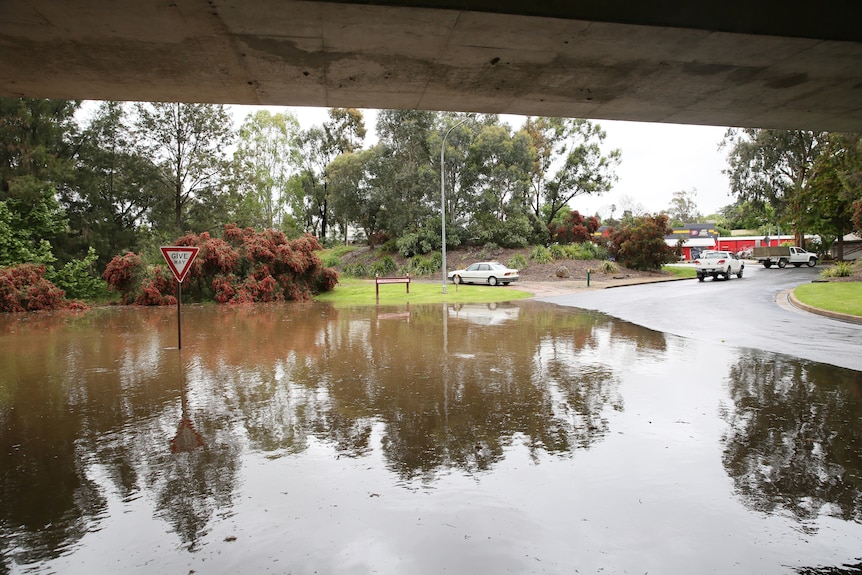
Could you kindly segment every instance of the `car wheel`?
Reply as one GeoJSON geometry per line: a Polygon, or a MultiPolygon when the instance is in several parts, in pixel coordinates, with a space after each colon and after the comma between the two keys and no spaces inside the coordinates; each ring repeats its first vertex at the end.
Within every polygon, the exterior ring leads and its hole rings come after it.
{"type": "Polygon", "coordinates": [[[771,266],[772,265],[770,261],[764,261],[763,264],[764,268],[769,269],[771,266]]]}
{"type": "Polygon", "coordinates": [[[701,274],[699,274],[698,273],[697,278],[699,282],[703,282],[705,280],[705,276],[701,274]]]}
{"type": "Polygon", "coordinates": [[[728,266],[728,267],[724,275],[725,275],[725,280],[727,280],[731,279],[731,275],[732,270],[730,266],[728,266]]]}
{"type": "Polygon", "coordinates": [[[452,280],[454,284],[460,284],[461,282],[461,277],[457,274],[453,276],[452,280]]]}
{"type": "Polygon", "coordinates": [[[744,265],[742,268],[741,266],[737,274],[737,278],[741,278],[743,277],[744,265]]]}
{"type": "Polygon", "coordinates": [[[493,276],[490,276],[487,281],[490,286],[496,286],[498,282],[497,283],[497,278],[493,276]]]}
{"type": "Polygon", "coordinates": [[[788,262],[786,259],[782,258],[783,259],[779,259],[778,263],[778,267],[783,269],[784,268],[785,268],[788,262]]]}
{"type": "Polygon", "coordinates": [[[807,265],[809,266],[807,267],[813,267],[815,266],[817,262],[816,258],[810,258],[807,265]]]}

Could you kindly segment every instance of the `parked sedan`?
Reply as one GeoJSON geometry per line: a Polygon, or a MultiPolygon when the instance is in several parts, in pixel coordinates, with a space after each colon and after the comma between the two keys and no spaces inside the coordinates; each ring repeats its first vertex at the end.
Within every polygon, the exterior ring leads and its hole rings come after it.
{"type": "Polygon", "coordinates": [[[514,269],[509,268],[497,262],[477,262],[464,269],[455,270],[448,273],[448,278],[452,280],[454,284],[465,283],[484,283],[493,286],[500,284],[506,285],[519,279],[519,271],[514,269]]]}

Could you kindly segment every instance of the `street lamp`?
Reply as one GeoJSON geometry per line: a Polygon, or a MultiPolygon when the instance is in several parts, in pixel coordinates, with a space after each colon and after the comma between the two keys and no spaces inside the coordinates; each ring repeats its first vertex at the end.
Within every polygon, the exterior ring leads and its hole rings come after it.
{"type": "Polygon", "coordinates": [[[453,129],[467,122],[469,118],[465,119],[455,124],[448,129],[443,137],[441,145],[440,160],[441,197],[442,244],[442,293],[447,294],[447,272],[446,249],[446,225],[445,202],[445,185],[444,166],[445,144],[447,137],[453,129]]]}

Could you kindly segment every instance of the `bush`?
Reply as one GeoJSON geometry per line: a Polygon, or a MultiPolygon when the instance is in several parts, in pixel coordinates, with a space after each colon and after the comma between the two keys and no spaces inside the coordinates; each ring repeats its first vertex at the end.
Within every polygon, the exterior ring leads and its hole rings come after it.
{"type": "Polygon", "coordinates": [[[603,273],[608,274],[618,273],[620,270],[619,266],[613,261],[608,260],[604,260],[600,265],[600,269],[603,273]]]}
{"type": "Polygon", "coordinates": [[[853,272],[853,262],[839,261],[832,266],[821,271],[819,275],[824,278],[839,277],[849,277],[853,272]]]}
{"type": "Polygon", "coordinates": [[[543,246],[535,246],[532,250],[530,255],[530,259],[536,262],[541,264],[550,263],[554,260],[550,250],[543,246]]]}
{"type": "Polygon", "coordinates": [[[416,256],[411,259],[408,267],[407,268],[407,272],[416,275],[430,275],[441,269],[442,265],[442,256],[439,252],[428,256],[416,256]]]}
{"type": "Polygon", "coordinates": [[[105,280],[93,274],[94,266],[98,259],[95,249],[91,246],[86,257],[80,260],[69,261],[61,270],[47,272],[46,277],[59,288],[65,292],[67,297],[92,300],[103,298],[107,295],[108,285],[105,280]]]}
{"type": "Polygon", "coordinates": [[[342,270],[345,275],[349,277],[364,278],[369,276],[368,270],[365,264],[360,262],[348,264],[342,270]]]}
{"type": "Polygon", "coordinates": [[[630,224],[624,224],[622,228],[611,233],[611,251],[618,262],[625,266],[633,269],[645,271],[660,270],[663,265],[677,260],[677,255],[674,248],[665,244],[664,237],[672,232],[668,227],[668,219],[666,215],[661,214],[656,216],[645,216],[637,218],[630,224]]]}
{"type": "Polygon", "coordinates": [[[563,246],[559,244],[553,244],[549,247],[549,251],[553,260],[573,259],[570,256],[570,250],[566,250],[567,246],[563,246]]]}
{"type": "Polygon", "coordinates": [[[370,268],[371,275],[375,275],[386,276],[394,273],[397,269],[396,263],[392,257],[387,254],[373,263],[370,268]]]}
{"type": "Polygon", "coordinates": [[[528,266],[528,262],[523,254],[514,254],[509,260],[507,264],[509,268],[520,270],[525,270],[528,266]]]}
{"type": "Polygon", "coordinates": [[[17,312],[60,309],[68,306],[64,292],[44,277],[46,269],[44,265],[26,264],[20,264],[13,267],[0,269],[0,312],[17,312]]]}
{"type": "MultiPolygon", "coordinates": [[[[183,287],[183,295],[198,301],[212,298],[221,303],[269,302],[287,300],[307,301],[316,293],[333,289],[339,277],[335,271],[323,266],[317,254],[321,247],[315,237],[308,235],[289,241],[283,232],[276,230],[257,231],[230,224],[224,227],[223,238],[214,238],[207,233],[185,235],[174,243],[180,246],[196,246],[201,250],[190,269],[183,287]]],[[[163,266],[145,266],[137,255],[130,253],[113,258],[103,275],[110,288],[123,293],[123,302],[145,305],[164,305],[172,303],[175,282],[163,266]]]]}

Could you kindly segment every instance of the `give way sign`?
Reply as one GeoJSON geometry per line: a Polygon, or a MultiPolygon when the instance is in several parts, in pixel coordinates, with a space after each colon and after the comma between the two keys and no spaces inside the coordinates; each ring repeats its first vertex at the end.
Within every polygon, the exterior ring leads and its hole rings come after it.
{"type": "Polygon", "coordinates": [[[174,276],[179,283],[182,283],[199,251],[199,247],[177,246],[162,246],[160,250],[174,276]]]}

